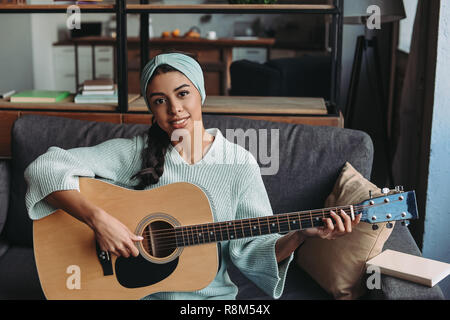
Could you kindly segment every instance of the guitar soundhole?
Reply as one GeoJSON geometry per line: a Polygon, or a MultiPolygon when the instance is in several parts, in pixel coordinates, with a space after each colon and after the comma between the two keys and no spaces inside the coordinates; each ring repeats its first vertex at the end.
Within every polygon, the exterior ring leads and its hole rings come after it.
{"type": "Polygon", "coordinates": [[[169,223],[165,221],[157,220],[159,221],[153,221],[150,223],[143,229],[142,236],[144,239],[142,242],[142,246],[146,253],[150,256],[154,258],[163,259],[170,256],[177,250],[175,232],[174,227],[169,223]]]}

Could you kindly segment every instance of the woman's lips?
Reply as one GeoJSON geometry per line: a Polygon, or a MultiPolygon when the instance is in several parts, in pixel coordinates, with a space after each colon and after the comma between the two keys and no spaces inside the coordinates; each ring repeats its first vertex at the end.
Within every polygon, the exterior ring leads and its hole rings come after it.
{"type": "Polygon", "coordinates": [[[182,128],[184,128],[186,126],[187,122],[187,120],[190,118],[188,117],[178,121],[174,121],[170,122],[173,127],[177,129],[182,128]]]}

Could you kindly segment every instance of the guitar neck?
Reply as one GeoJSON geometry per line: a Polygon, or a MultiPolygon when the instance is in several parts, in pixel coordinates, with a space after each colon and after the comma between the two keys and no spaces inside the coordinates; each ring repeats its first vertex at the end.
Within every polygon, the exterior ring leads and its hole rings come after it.
{"type": "Polygon", "coordinates": [[[316,210],[286,213],[263,217],[213,223],[196,225],[183,226],[174,228],[177,247],[183,247],[208,243],[240,239],[265,235],[276,233],[284,233],[316,227],[323,226],[322,219],[331,217],[331,211],[337,212],[343,209],[348,215],[353,215],[353,205],[340,207],[328,208],[316,210]]]}

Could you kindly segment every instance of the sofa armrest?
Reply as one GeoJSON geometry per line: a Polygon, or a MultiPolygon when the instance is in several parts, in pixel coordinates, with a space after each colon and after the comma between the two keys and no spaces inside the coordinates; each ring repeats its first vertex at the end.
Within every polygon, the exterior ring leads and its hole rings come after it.
{"type": "Polygon", "coordinates": [[[5,224],[8,210],[10,190],[10,165],[8,160],[0,160],[0,235],[2,231],[5,224]]]}
{"type": "Polygon", "coordinates": [[[0,258],[5,253],[8,248],[8,245],[6,240],[2,234],[6,220],[8,211],[10,190],[10,177],[11,179],[10,170],[10,162],[7,160],[0,160],[0,258]]]}
{"type": "MultiPolygon", "coordinates": [[[[368,297],[370,299],[403,300],[441,300],[445,299],[441,289],[437,284],[431,288],[416,283],[385,275],[381,275],[381,290],[369,290],[368,297]]],[[[384,245],[383,250],[389,249],[401,252],[418,256],[422,256],[420,251],[407,227],[403,226],[397,222],[391,235],[384,245]]]]}

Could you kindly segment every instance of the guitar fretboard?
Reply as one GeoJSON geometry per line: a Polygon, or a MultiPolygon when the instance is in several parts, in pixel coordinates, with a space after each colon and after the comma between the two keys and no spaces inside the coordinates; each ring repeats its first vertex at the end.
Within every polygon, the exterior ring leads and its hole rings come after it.
{"type": "Polygon", "coordinates": [[[348,213],[351,212],[352,206],[345,206],[347,207],[329,208],[309,211],[295,212],[264,217],[246,219],[205,224],[185,226],[174,228],[177,247],[182,247],[208,243],[232,240],[258,236],[276,233],[283,233],[315,227],[323,226],[322,218],[329,218],[331,211],[337,212],[342,209],[348,213]]]}

